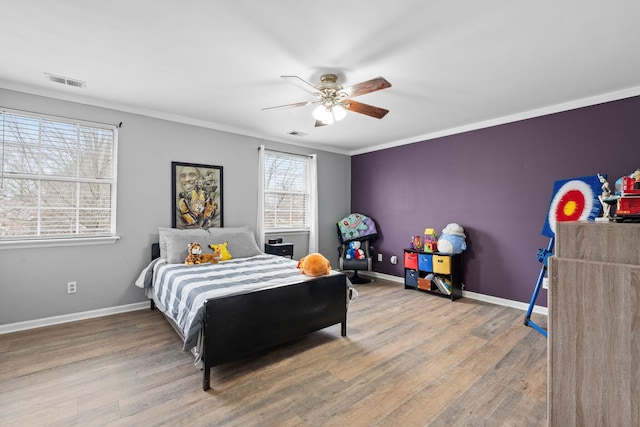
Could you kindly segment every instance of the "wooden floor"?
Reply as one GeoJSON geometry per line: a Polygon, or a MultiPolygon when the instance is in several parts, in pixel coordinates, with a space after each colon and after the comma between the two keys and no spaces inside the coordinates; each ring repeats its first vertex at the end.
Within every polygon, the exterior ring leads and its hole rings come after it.
{"type": "MultiPolygon", "coordinates": [[[[463,298],[455,302],[413,290],[404,290],[401,284],[378,279],[371,284],[355,285],[360,295],[349,307],[348,338],[341,338],[339,324],[302,339],[243,360],[212,368],[212,389],[204,393],[201,388],[201,371],[193,366],[191,353],[180,353],[181,341],[158,311],[139,311],[0,336],[0,426],[158,426],[449,426],[546,426],[546,338],[523,323],[524,312],[463,298]]],[[[546,318],[533,316],[536,323],[546,328],[546,318]]]]}

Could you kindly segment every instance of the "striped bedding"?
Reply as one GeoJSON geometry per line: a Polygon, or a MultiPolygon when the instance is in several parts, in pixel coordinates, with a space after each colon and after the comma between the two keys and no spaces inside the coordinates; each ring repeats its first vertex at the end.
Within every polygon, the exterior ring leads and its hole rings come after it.
{"type": "MultiPolygon", "coordinates": [[[[169,264],[163,259],[156,259],[143,272],[136,285],[150,289],[154,300],[159,309],[175,323],[184,338],[183,351],[189,351],[197,344],[199,333],[204,323],[204,304],[207,300],[227,296],[247,293],[258,290],[301,283],[314,278],[302,274],[297,267],[297,261],[274,255],[263,254],[245,258],[236,258],[216,264],[204,264],[192,266],[181,264],[169,264]]],[[[331,275],[340,273],[332,271],[331,275]]]]}

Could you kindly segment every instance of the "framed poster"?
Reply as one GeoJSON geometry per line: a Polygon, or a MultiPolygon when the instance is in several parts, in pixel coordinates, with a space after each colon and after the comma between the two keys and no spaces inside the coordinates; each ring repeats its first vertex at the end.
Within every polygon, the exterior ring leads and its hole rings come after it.
{"type": "Polygon", "coordinates": [[[213,227],[223,227],[223,208],[222,203],[223,175],[222,166],[213,166],[200,164],[172,162],[172,227],[180,229],[198,228],[205,229],[213,227]]]}

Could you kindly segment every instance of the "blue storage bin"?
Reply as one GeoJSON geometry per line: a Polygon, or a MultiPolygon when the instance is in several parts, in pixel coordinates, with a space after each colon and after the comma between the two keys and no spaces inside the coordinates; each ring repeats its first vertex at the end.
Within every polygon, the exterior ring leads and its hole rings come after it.
{"type": "Polygon", "coordinates": [[[418,271],[410,269],[406,269],[405,274],[405,285],[413,287],[417,287],[418,283],[418,271]]]}
{"type": "Polygon", "coordinates": [[[418,269],[421,271],[425,271],[432,272],[433,270],[433,259],[432,254],[419,254],[418,259],[418,269]]]}

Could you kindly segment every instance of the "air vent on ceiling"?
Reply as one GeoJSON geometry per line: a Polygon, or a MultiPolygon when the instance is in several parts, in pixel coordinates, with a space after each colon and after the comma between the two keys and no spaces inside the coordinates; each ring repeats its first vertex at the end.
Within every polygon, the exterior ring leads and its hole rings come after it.
{"type": "Polygon", "coordinates": [[[293,130],[289,132],[288,133],[288,134],[294,136],[298,136],[303,137],[308,135],[309,134],[302,132],[293,130]]]}
{"type": "Polygon", "coordinates": [[[64,84],[69,86],[81,88],[86,88],[86,82],[75,79],[54,75],[47,73],[45,73],[46,78],[50,81],[56,83],[64,84]]]}

